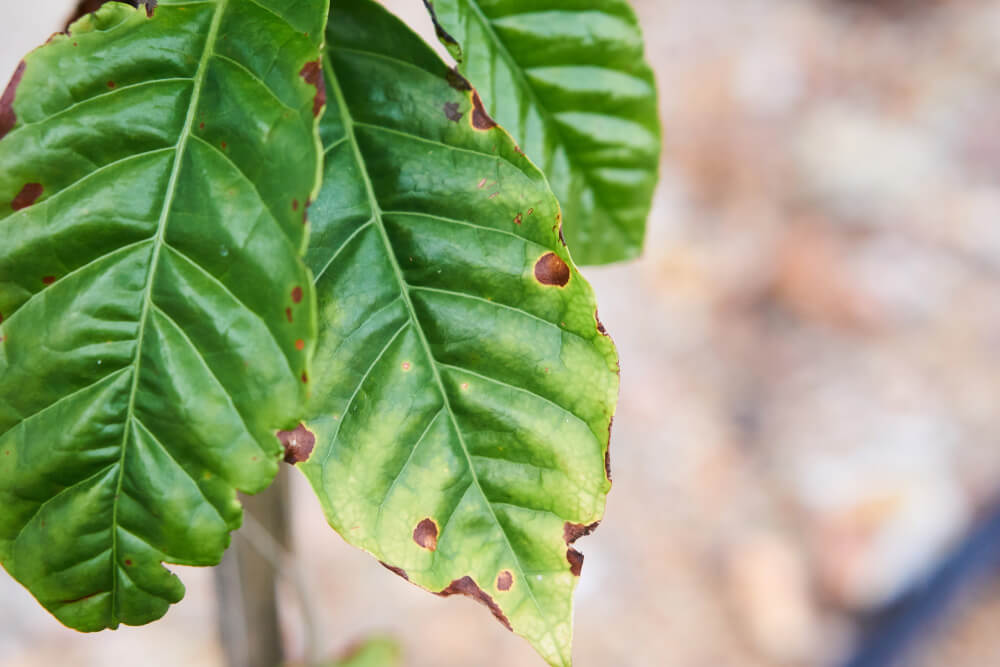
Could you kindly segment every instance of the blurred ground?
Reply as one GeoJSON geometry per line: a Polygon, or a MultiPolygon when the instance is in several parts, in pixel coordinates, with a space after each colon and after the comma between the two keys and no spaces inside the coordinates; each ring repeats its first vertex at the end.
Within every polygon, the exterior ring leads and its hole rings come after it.
{"type": "MultiPolygon", "coordinates": [[[[1000,491],[1000,47],[1000,2],[984,0],[716,0],[636,0],[660,86],[665,138],[663,173],[644,259],[626,266],[587,270],[598,291],[602,319],[620,347],[623,385],[612,449],[615,483],[604,524],[581,544],[588,559],[578,595],[576,656],[579,667],[777,667],[834,665],[852,645],[856,617],[887,602],[921,577],[1000,491]]],[[[315,502],[300,484],[296,528],[303,569],[314,577],[325,641],[332,652],[375,630],[399,636],[413,667],[503,667],[538,664],[530,650],[469,600],[439,600],[393,577],[328,531],[315,502]]],[[[189,596],[159,624],[90,638],[62,629],[7,577],[0,577],[0,665],[23,667],[71,662],[75,665],[220,665],[210,573],[182,568],[189,596]]],[[[973,594],[908,663],[922,667],[980,667],[1000,663],[1000,585],[973,594]]],[[[24,50],[58,28],[63,4],[0,0],[0,70],[10,72],[24,50]]],[[[394,0],[390,4],[423,21],[417,0],[394,0]]],[[[295,608],[289,604],[289,639],[295,647],[295,608]]]]}

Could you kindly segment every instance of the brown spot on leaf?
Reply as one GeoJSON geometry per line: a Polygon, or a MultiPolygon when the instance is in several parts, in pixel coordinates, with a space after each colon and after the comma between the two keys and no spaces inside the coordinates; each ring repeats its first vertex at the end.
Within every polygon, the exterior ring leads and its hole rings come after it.
{"type": "Polygon", "coordinates": [[[571,547],[566,551],[566,558],[570,565],[570,570],[573,575],[578,577],[581,575],[584,558],[583,554],[571,547]]]}
{"type": "Polygon", "coordinates": [[[40,183],[26,183],[14,198],[11,203],[12,209],[16,211],[20,210],[34,204],[43,192],[44,188],[40,183]]]}
{"type": "Polygon", "coordinates": [[[595,310],[595,314],[596,328],[601,335],[608,336],[607,330],[606,329],[599,318],[598,312],[599,311],[595,310]]]}
{"type": "Polygon", "coordinates": [[[110,89],[116,88],[115,87],[115,82],[111,80],[110,79],[107,83],[107,87],[110,89]]]}
{"type": "Polygon", "coordinates": [[[301,423],[294,430],[288,431],[277,431],[277,437],[285,451],[284,461],[293,465],[302,462],[307,461],[315,446],[315,435],[301,423]]]}
{"type": "Polygon", "coordinates": [[[488,607],[493,614],[507,629],[512,631],[512,627],[508,619],[493,599],[493,598],[480,588],[472,578],[467,576],[455,580],[447,587],[436,595],[445,597],[457,594],[464,595],[472,598],[488,607]]]}
{"type": "Polygon", "coordinates": [[[401,568],[390,565],[382,561],[378,561],[380,565],[381,565],[392,572],[401,577],[405,580],[409,581],[409,577],[405,570],[401,568]]]}
{"type": "Polygon", "coordinates": [[[205,128],[205,124],[204,122],[200,122],[199,127],[199,129],[203,129],[205,128]]]}
{"type": "Polygon", "coordinates": [[[42,283],[47,286],[53,284],[56,280],[55,276],[44,276],[42,279],[42,283]]]}
{"type": "Polygon", "coordinates": [[[299,202],[297,199],[293,199],[292,205],[293,211],[297,211],[299,207],[299,202]]]}
{"type": "Polygon", "coordinates": [[[514,220],[514,224],[521,225],[523,221],[523,216],[520,212],[515,216],[514,220]]]}
{"type": "Polygon", "coordinates": [[[600,522],[598,521],[587,525],[579,524],[568,522],[564,522],[564,540],[567,545],[571,545],[579,539],[591,534],[598,527],[600,522]]]}
{"type": "Polygon", "coordinates": [[[513,582],[513,574],[508,570],[503,570],[498,576],[496,585],[498,590],[505,592],[511,589],[513,582]]]}
{"type": "Polygon", "coordinates": [[[563,287],[569,282],[570,276],[570,271],[568,266],[563,259],[553,252],[548,252],[538,259],[534,267],[534,275],[537,281],[544,285],[563,287]]]}
{"type": "Polygon", "coordinates": [[[453,67],[454,68],[450,68],[446,78],[450,86],[454,89],[460,92],[467,92],[473,89],[470,82],[453,67]]]}
{"type": "Polygon", "coordinates": [[[308,376],[306,372],[301,373],[301,381],[304,383],[308,383],[308,376]]]}
{"type": "Polygon", "coordinates": [[[497,124],[490,116],[486,110],[478,92],[473,89],[472,94],[473,110],[471,116],[471,124],[474,129],[482,131],[487,131],[497,126],[497,124]]]}
{"type": "Polygon", "coordinates": [[[289,323],[293,322],[293,316],[291,308],[286,308],[285,311],[286,317],[289,323]]]}
{"type": "Polygon", "coordinates": [[[478,185],[478,189],[483,189],[487,183],[487,178],[483,177],[485,178],[482,178],[478,185]]]}
{"type": "Polygon", "coordinates": [[[126,566],[132,566],[133,564],[132,560],[128,559],[127,558],[124,562],[126,566]]]}
{"type": "Polygon", "coordinates": [[[406,361],[401,364],[401,367],[404,372],[408,372],[412,367],[411,362],[407,361],[406,361]]]}
{"type": "Polygon", "coordinates": [[[301,339],[297,339],[295,343],[295,345],[296,349],[300,351],[304,350],[305,344],[303,340],[301,339]]]}
{"type": "Polygon", "coordinates": [[[608,431],[609,437],[608,447],[605,453],[605,466],[606,478],[610,483],[612,480],[612,475],[610,457],[610,443],[614,417],[612,416],[609,421],[608,431]]]}
{"type": "Polygon", "coordinates": [[[424,3],[430,15],[435,28],[436,36],[443,42],[450,45],[458,46],[457,40],[447,32],[439,22],[436,13],[434,9],[432,0],[424,0],[424,3]]]}
{"type": "Polygon", "coordinates": [[[291,294],[292,301],[297,304],[301,302],[303,297],[303,289],[299,286],[297,286],[292,289],[291,294]]]}
{"type": "Polygon", "coordinates": [[[314,86],[317,92],[314,97],[313,106],[313,115],[318,117],[326,103],[326,98],[325,83],[323,77],[321,63],[319,59],[305,64],[299,74],[307,83],[314,86]]]}
{"type": "Polygon", "coordinates": [[[22,78],[25,68],[25,64],[23,59],[18,65],[11,79],[3,93],[0,97],[0,138],[2,138],[13,128],[16,123],[16,115],[13,109],[14,100],[17,88],[22,78]]]}
{"type": "Polygon", "coordinates": [[[463,114],[459,109],[459,104],[456,102],[446,102],[443,106],[443,110],[445,115],[449,121],[456,122],[460,121],[463,114]]]}
{"type": "Polygon", "coordinates": [[[421,547],[431,551],[435,551],[437,546],[438,531],[438,527],[435,521],[430,518],[425,518],[418,523],[413,532],[413,540],[421,547]]]}

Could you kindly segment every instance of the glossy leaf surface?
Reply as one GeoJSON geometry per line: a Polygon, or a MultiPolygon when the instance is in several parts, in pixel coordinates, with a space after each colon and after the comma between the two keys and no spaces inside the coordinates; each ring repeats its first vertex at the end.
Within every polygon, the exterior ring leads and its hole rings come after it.
{"type": "Polygon", "coordinates": [[[183,596],[183,584],[160,563],[215,565],[242,517],[235,489],[258,492],[272,481],[282,451],[274,431],[296,422],[307,394],[307,365],[316,334],[310,275],[300,256],[305,246],[304,206],[318,186],[320,155],[316,116],[321,109],[318,55],[328,3],[322,0],[287,3],[276,0],[161,2],[153,13],[110,2],[27,56],[0,102],[0,510],[0,563],[64,624],[86,632],[155,620],[183,596]]]}
{"type": "Polygon", "coordinates": [[[548,178],[565,212],[564,233],[575,260],[581,264],[600,264],[636,257],[641,250],[652,195],[657,181],[660,140],[655,83],[652,72],[644,60],[642,35],[636,18],[627,0],[432,0],[431,6],[441,39],[459,62],[459,70],[479,89],[488,112],[515,137],[548,178]]]}
{"type": "Polygon", "coordinates": [[[616,352],[597,319],[593,292],[572,263],[559,235],[560,209],[542,174],[517,148],[511,137],[474,106],[475,92],[397,19],[366,0],[348,0],[336,4],[328,27],[326,70],[331,105],[321,125],[326,154],[324,186],[313,209],[314,233],[307,258],[317,278],[320,330],[312,398],[301,436],[316,446],[302,466],[336,531],[412,582],[441,595],[464,594],[484,603],[503,624],[527,638],[552,665],[571,662],[572,596],[583,557],[569,545],[602,516],[609,486],[606,459],[610,423],[618,388],[616,352]]]}

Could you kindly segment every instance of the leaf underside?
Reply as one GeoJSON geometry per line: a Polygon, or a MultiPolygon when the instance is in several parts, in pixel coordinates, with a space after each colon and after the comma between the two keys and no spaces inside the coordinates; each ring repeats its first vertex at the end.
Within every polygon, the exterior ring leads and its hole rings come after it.
{"type": "Polygon", "coordinates": [[[593,291],[574,267],[559,234],[560,210],[545,180],[505,132],[475,108],[475,92],[397,19],[369,0],[337,1],[328,27],[325,66],[330,107],[320,126],[326,153],[324,185],[312,210],[314,229],[307,260],[315,274],[320,324],[313,387],[305,427],[315,435],[316,448],[301,468],[313,486],[333,527],[349,542],[368,551],[396,573],[435,593],[468,595],[487,605],[501,622],[526,637],[553,666],[571,663],[572,596],[583,557],[569,545],[601,517],[610,483],[606,466],[609,429],[618,389],[616,352],[597,319],[593,291]]]}
{"type": "Polygon", "coordinates": [[[161,564],[217,564],[242,516],[235,489],[254,492],[266,487],[276,472],[281,449],[274,432],[295,423],[307,396],[306,371],[316,329],[310,274],[303,262],[305,205],[318,186],[320,158],[316,116],[321,107],[317,60],[327,5],[324,0],[288,4],[280,0],[175,2],[161,0],[154,13],[111,2],[27,56],[0,102],[0,459],[0,563],[64,624],[83,631],[150,622],[183,596],[183,584],[161,564]]]}
{"type": "Polygon", "coordinates": [[[515,137],[546,174],[565,211],[564,234],[576,261],[581,264],[602,264],[636,257],[642,250],[646,221],[658,175],[660,132],[654,76],[644,59],[642,35],[634,13],[626,0],[428,0],[440,38],[459,62],[459,70],[479,89],[488,112],[515,137]]]}

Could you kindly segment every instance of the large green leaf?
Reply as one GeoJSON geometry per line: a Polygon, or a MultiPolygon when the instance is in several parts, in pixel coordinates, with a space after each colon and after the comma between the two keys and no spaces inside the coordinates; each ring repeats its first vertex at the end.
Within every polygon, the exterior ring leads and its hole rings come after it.
{"type": "Polygon", "coordinates": [[[183,585],[161,563],[216,564],[242,517],[235,490],[260,491],[275,475],[282,450],[274,430],[296,422],[307,394],[307,367],[316,328],[310,275],[300,256],[305,244],[304,208],[319,182],[320,152],[316,116],[323,106],[318,58],[327,1],[286,3],[281,0],[162,2],[153,13],[112,2],[27,56],[0,102],[0,515],[0,563],[64,624],[85,631],[153,621],[183,596],[183,585]]]}
{"type": "Polygon", "coordinates": [[[601,517],[610,483],[606,468],[609,429],[618,389],[616,352],[596,317],[594,297],[559,238],[560,209],[543,176],[517,148],[511,137],[474,106],[475,92],[397,19],[367,0],[338,0],[329,24],[326,70],[331,105],[321,125],[327,155],[324,185],[314,207],[314,235],[307,258],[317,277],[320,329],[310,415],[295,437],[306,453],[315,445],[303,467],[336,531],[414,583],[442,595],[465,594],[485,603],[500,621],[525,637],[554,665],[570,664],[573,592],[583,557],[569,545],[601,517]]]}
{"type": "Polygon", "coordinates": [[[643,59],[643,39],[635,15],[625,0],[424,0],[435,19],[439,36],[458,60],[460,70],[481,92],[487,111],[517,138],[528,155],[540,163],[565,211],[564,234],[576,260],[583,264],[600,264],[631,258],[640,253],[652,195],[657,181],[660,137],[655,84],[652,72],[643,59]]]}

